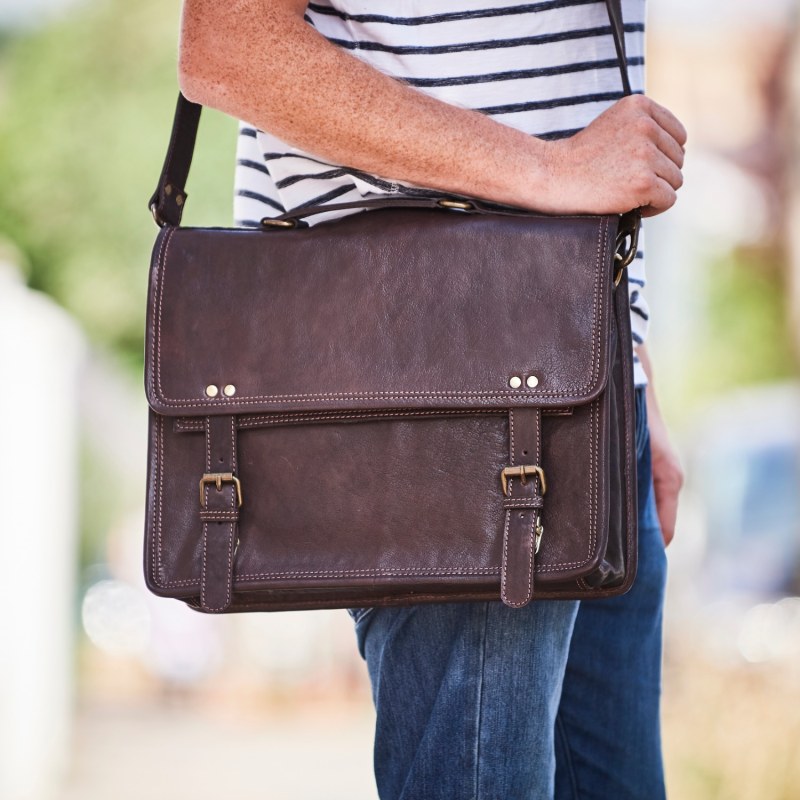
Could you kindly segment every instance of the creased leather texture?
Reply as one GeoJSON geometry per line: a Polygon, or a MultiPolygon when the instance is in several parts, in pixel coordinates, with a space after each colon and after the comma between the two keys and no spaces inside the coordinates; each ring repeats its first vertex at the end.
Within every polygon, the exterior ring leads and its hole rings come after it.
{"type": "Polygon", "coordinates": [[[502,575],[508,576],[507,603],[522,606],[532,598],[605,596],[625,591],[633,578],[635,558],[635,482],[632,371],[626,280],[614,289],[614,251],[619,217],[566,217],[387,208],[291,231],[163,228],[154,249],[148,300],[146,390],[150,408],[145,570],[149,589],[209,612],[335,607],[500,598],[502,575]],[[527,461],[545,470],[546,493],[535,478],[510,477],[507,496],[501,488],[501,470],[527,461]],[[204,483],[205,507],[200,506],[199,481],[204,474],[231,471],[240,479],[243,502],[239,509],[233,482],[204,483]],[[544,527],[540,550],[532,559],[536,513],[544,527]],[[523,414],[532,446],[521,444],[523,414]],[[216,398],[205,394],[208,385],[220,387],[216,398]],[[512,375],[522,379],[519,389],[508,386],[512,375]]]}
{"type": "Polygon", "coordinates": [[[610,283],[607,268],[616,222],[591,218],[475,216],[453,211],[377,210],[306,230],[262,232],[165,228],[156,247],[148,329],[147,395],[152,407],[160,413],[295,411],[309,409],[448,408],[573,405],[595,397],[607,381],[610,283]],[[210,398],[203,393],[207,384],[234,384],[236,395],[210,398]],[[508,387],[512,375],[523,377],[519,390],[508,387]],[[533,374],[539,382],[529,390],[524,379],[533,374]]]}

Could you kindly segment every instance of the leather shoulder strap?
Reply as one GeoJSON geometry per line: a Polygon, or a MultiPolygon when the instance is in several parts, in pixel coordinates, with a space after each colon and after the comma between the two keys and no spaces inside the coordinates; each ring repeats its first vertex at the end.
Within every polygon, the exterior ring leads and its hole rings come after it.
{"type": "Polygon", "coordinates": [[[621,0],[606,0],[607,10],[612,28],[612,33],[620,69],[624,95],[630,95],[632,92],[628,73],[621,0]]]}
{"type": "MultiPolygon", "coordinates": [[[[149,206],[158,225],[179,225],[187,195],[185,189],[193,154],[202,106],[188,100],[179,92],[168,149],[156,189],[149,201],[149,206]]],[[[618,60],[624,95],[632,94],[627,68],[621,0],[605,0],[618,60]]]]}

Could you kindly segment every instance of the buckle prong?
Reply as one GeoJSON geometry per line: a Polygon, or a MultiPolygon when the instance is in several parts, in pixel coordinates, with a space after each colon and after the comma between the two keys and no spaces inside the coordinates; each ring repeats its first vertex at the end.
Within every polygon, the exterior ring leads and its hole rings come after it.
{"type": "Polygon", "coordinates": [[[508,487],[508,479],[514,477],[520,477],[522,484],[527,484],[527,476],[534,475],[539,478],[542,496],[547,492],[546,480],[544,471],[539,465],[519,465],[506,467],[501,472],[501,483],[504,496],[509,496],[508,487]]]}
{"type": "Polygon", "coordinates": [[[215,484],[217,491],[220,491],[223,483],[233,483],[235,487],[238,504],[238,508],[242,506],[242,497],[241,484],[238,478],[230,472],[225,473],[207,473],[202,476],[199,483],[200,503],[201,507],[205,507],[205,500],[204,489],[205,485],[211,483],[215,484]]]}

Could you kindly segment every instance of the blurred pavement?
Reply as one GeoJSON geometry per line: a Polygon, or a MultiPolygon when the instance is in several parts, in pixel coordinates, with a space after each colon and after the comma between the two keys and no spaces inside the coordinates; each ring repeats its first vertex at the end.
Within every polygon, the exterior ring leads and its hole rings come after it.
{"type": "Polygon", "coordinates": [[[372,773],[372,730],[374,715],[370,705],[351,703],[336,708],[326,703],[299,709],[292,703],[282,710],[233,716],[229,708],[204,708],[195,704],[165,700],[161,702],[119,704],[85,703],[77,710],[72,769],[59,800],[174,800],[179,797],[206,800],[233,797],[239,800],[370,800],[377,798],[372,773]]]}

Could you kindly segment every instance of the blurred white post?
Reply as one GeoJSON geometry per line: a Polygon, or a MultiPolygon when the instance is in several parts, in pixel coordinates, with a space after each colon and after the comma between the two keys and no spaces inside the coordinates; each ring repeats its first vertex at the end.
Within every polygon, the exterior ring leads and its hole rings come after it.
{"type": "Polygon", "coordinates": [[[77,427],[79,370],[84,357],[84,340],[75,322],[49,298],[24,286],[15,267],[0,258],[0,416],[3,498],[0,573],[0,796],[5,800],[38,800],[54,797],[68,765],[73,701],[73,673],[79,468],[77,427]]]}

